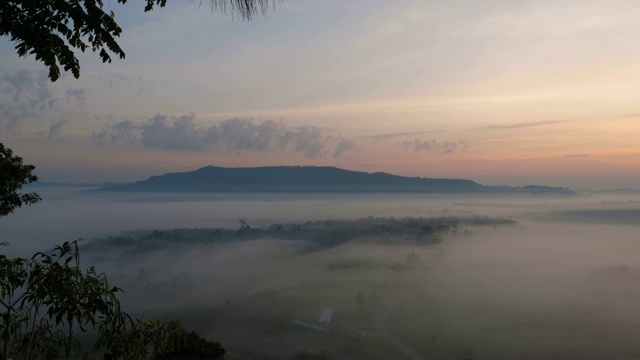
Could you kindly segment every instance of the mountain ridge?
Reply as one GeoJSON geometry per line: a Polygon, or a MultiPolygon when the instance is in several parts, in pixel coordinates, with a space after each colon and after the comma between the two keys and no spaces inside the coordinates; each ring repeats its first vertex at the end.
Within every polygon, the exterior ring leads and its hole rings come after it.
{"type": "Polygon", "coordinates": [[[236,168],[230,168],[214,166],[206,166],[192,171],[170,173],[152,176],[145,180],[131,183],[106,185],[97,190],[104,191],[176,192],[333,192],[340,193],[344,192],[365,193],[371,192],[410,193],[534,193],[557,194],[575,194],[568,188],[529,185],[521,187],[497,186],[485,186],[469,179],[450,179],[400,176],[382,172],[370,173],[343,169],[327,166],[275,166],[236,168]]]}

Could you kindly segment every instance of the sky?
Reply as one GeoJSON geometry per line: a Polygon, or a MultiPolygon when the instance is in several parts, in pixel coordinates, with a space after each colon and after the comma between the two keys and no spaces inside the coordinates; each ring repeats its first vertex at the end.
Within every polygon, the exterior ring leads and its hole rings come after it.
{"type": "Polygon", "coordinates": [[[272,10],[250,22],[212,12],[205,3],[170,1],[168,7],[144,13],[142,3],[104,4],[124,30],[118,41],[127,56],[104,65],[95,53],[79,53],[81,72],[79,80],[69,74],[52,84],[43,64],[30,57],[18,58],[8,37],[0,38],[0,141],[37,168],[35,173],[45,182],[129,182],[168,172],[187,171],[208,165],[235,167],[278,165],[334,166],[351,170],[437,178],[468,178],[487,185],[520,185],[533,184],[582,188],[640,188],[640,45],[640,8],[635,0],[576,1],[448,0],[391,1],[375,0],[284,0],[272,10]]]}

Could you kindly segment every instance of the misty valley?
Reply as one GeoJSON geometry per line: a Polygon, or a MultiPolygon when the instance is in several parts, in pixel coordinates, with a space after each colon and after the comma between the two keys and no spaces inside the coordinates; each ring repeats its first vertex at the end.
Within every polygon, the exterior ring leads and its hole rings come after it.
{"type": "Polygon", "coordinates": [[[0,360],[387,360],[640,360],[640,49],[634,45],[640,32],[640,0],[385,0],[199,0],[0,0],[0,360]]]}
{"type": "Polygon", "coordinates": [[[447,359],[634,358],[640,356],[636,341],[640,333],[640,242],[638,194],[523,195],[517,194],[239,194],[79,192],[79,188],[42,188],[43,203],[14,214],[12,223],[0,218],[5,238],[15,245],[6,250],[23,255],[81,235],[82,266],[93,266],[108,275],[110,282],[122,288],[122,307],[142,318],[179,319],[184,326],[218,342],[227,350],[225,359],[343,359],[447,359]],[[31,248],[17,240],[31,238],[31,248]],[[37,221],[39,226],[24,227],[25,223],[37,221]]]}
{"type": "MultiPolygon", "coordinates": [[[[297,224],[276,224],[260,229],[251,228],[246,219],[239,219],[239,229],[186,229],[163,231],[139,231],[87,243],[84,250],[94,264],[114,262],[127,270],[114,274],[117,282],[129,289],[138,289],[130,295],[148,310],[165,311],[171,316],[193,319],[200,326],[211,326],[216,338],[223,342],[232,353],[253,358],[276,356],[285,358],[303,349],[323,350],[338,357],[395,358],[402,355],[406,347],[391,332],[390,327],[409,335],[414,329],[405,326],[399,306],[414,306],[428,300],[426,289],[420,283],[420,277],[429,271],[432,247],[442,243],[443,238],[459,232],[467,237],[473,229],[514,224],[513,220],[482,217],[404,218],[400,219],[368,217],[354,220],[304,222],[297,224]],[[318,329],[296,326],[295,320],[314,325],[323,308],[332,308],[332,320],[318,329]],[[175,261],[174,255],[180,257],[193,268],[176,273],[167,273],[161,268],[175,261]],[[167,259],[161,265],[148,264],[148,257],[167,259]],[[184,304],[180,310],[173,308],[176,303],[184,304]]],[[[421,339],[411,336],[407,340],[419,344],[421,339]]]]}

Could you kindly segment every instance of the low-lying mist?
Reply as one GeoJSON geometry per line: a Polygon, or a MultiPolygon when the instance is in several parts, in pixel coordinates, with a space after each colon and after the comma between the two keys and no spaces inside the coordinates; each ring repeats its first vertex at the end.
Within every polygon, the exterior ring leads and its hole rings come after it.
{"type": "MultiPolygon", "coordinates": [[[[108,273],[112,283],[124,288],[123,304],[131,313],[168,319],[180,318],[183,324],[220,343],[229,351],[226,358],[291,358],[298,350],[325,351],[333,358],[492,359],[583,359],[640,358],[637,339],[640,334],[640,207],[637,198],[621,197],[448,197],[359,196],[288,198],[277,202],[275,194],[260,198],[157,199],[113,200],[109,206],[133,217],[132,206],[141,212],[140,226],[129,224],[118,231],[100,231],[90,235],[101,239],[83,242],[82,261],[108,273]],[[250,237],[211,237],[205,229],[226,228],[232,234],[240,234],[241,226],[249,225],[253,229],[268,229],[275,224],[320,224],[329,219],[343,220],[345,224],[367,216],[390,218],[457,219],[458,225],[423,234],[420,226],[409,231],[386,231],[354,233],[323,247],[321,236],[277,236],[256,232],[250,237]],[[334,309],[330,324],[317,324],[322,309],[334,309]],[[294,320],[331,329],[327,333],[294,324],[294,320]],[[206,221],[179,221],[194,213],[206,221]],[[486,216],[487,223],[464,222],[486,216]]],[[[105,228],[115,224],[102,212],[105,228]]],[[[84,209],[101,207],[85,199],[84,209]]]]}
{"type": "Polygon", "coordinates": [[[426,358],[585,358],[634,357],[637,353],[636,335],[640,333],[640,279],[638,227],[587,225],[572,226],[527,222],[516,225],[472,226],[448,231],[438,243],[423,243],[390,235],[361,236],[332,247],[316,249],[304,241],[254,240],[212,246],[200,245],[164,249],[142,256],[129,255],[115,260],[118,270],[113,270],[114,279],[125,287],[125,303],[135,309],[181,318],[240,356],[288,356],[301,349],[324,349],[338,357],[368,357],[403,358],[414,352],[426,358]],[[316,323],[321,310],[327,307],[335,309],[329,335],[290,324],[293,319],[316,323]],[[359,293],[364,294],[364,305],[358,302],[359,293]]]}

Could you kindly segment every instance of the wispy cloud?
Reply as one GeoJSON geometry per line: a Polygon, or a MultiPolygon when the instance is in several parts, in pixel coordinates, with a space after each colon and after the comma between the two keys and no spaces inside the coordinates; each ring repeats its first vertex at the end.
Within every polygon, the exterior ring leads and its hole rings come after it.
{"type": "Polygon", "coordinates": [[[54,87],[48,77],[46,71],[29,71],[22,69],[12,73],[4,73],[0,78],[0,128],[9,133],[17,133],[21,122],[25,119],[35,118],[42,115],[48,116],[52,109],[62,109],[67,103],[77,108],[84,107],[85,99],[85,90],[79,88],[66,90],[66,92],[54,87]]]}
{"type": "Polygon", "coordinates": [[[351,151],[355,151],[357,147],[355,143],[349,140],[343,139],[337,145],[332,155],[333,159],[336,159],[343,155],[346,152],[351,151]]]}
{"type": "Polygon", "coordinates": [[[542,126],[551,125],[568,122],[575,121],[575,119],[567,119],[563,120],[549,120],[541,121],[514,123],[516,124],[496,125],[484,127],[482,129],[507,129],[522,128],[542,126]]]}
{"type": "Polygon", "coordinates": [[[435,130],[433,131],[421,131],[407,132],[389,133],[372,135],[362,137],[364,138],[376,140],[382,140],[403,137],[419,135],[443,132],[440,130],[435,130]]]}
{"type": "Polygon", "coordinates": [[[66,91],[67,99],[69,101],[74,100],[77,105],[81,108],[85,106],[85,90],[83,89],[70,89],[66,91]]]}
{"type": "Polygon", "coordinates": [[[422,152],[427,153],[446,154],[450,154],[457,151],[467,151],[469,147],[467,143],[463,141],[449,141],[441,142],[435,139],[429,140],[422,140],[419,138],[411,141],[405,141],[400,144],[405,152],[409,152],[418,153],[422,152]]]}
{"type": "Polygon", "coordinates": [[[18,122],[22,119],[33,117],[45,110],[52,108],[60,99],[55,98],[49,87],[49,81],[45,71],[34,73],[23,69],[13,73],[5,73],[0,79],[0,87],[4,96],[0,97],[0,121],[8,133],[15,133],[18,122]]]}
{"type": "Polygon", "coordinates": [[[57,139],[60,135],[61,130],[64,125],[68,123],[68,121],[64,119],[61,119],[50,126],[49,131],[47,136],[47,140],[53,140],[57,139]]]}
{"type": "Polygon", "coordinates": [[[122,74],[116,74],[112,73],[110,74],[94,75],[89,78],[100,84],[106,89],[114,91],[121,91],[125,89],[136,89],[138,93],[142,93],[155,83],[153,80],[147,80],[146,78],[139,76],[130,76],[122,74]]]}

